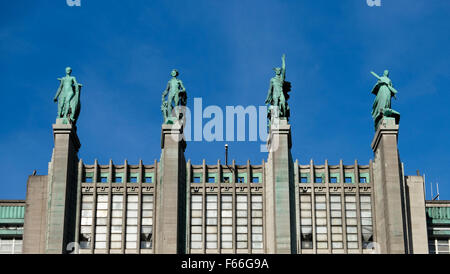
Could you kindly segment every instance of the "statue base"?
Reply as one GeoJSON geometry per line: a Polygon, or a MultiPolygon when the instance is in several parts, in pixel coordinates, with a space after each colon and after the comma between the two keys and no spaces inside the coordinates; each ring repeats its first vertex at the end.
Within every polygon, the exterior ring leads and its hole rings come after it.
{"type": "Polygon", "coordinates": [[[384,119],[390,119],[395,120],[395,124],[398,125],[399,125],[400,115],[400,113],[392,109],[383,109],[375,120],[375,130],[377,130],[379,126],[381,121],[384,119]]]}

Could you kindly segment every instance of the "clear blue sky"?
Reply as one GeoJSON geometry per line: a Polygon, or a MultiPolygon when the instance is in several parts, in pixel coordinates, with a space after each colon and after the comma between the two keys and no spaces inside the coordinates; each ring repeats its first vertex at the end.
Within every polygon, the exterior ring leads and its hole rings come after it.
{"type": "MultiPolygon", "coordinates": [[[[356,158],[360,164],[368,164],[373,155],[370,146],[374,132],[370,113],[374,97],[370,92],[376,80],[368,72],[373,70],[381,74],[384,69],[390,69],[392,82],[399,92],[393,107],[401,113],[399,140],[400,156],[407,174],[415,174],[417,169],[426,174],[428,199],[431,182],[439,182],[442,199],[450,199],[449,169],[450,165],[449,89],[450,83],[450,41],[449,28],[450,0],[382,0],[382,7],[368,7],[365,0],[329,1],[211,1],[152,1],[144,0],[122,1],[81,0],[82,7],[68,7],[65,0],[42,0],[38,1],[2,1],[0,5],[0,77],[1,81],[0,120],[0,199],[24,199],[26,194],[26,180],[35,168],[39,174],[47,174],[53,143],[51,127],[55,120],[57,107],[52,100],[58,86],[57,77],[64,76],[65,66],[72,66],[74,75],[83,85],[78,132],[82,145],[79,155],[85,163],[92,163],[96,157],[102,165],[110,160],[121,165],[126,157],[130,163],[136,163],[141,159],[149,165],[160,156],[161,96],[172,68],[177,68],[188,92],[188,106],[192,106],[194,97],[202,97],[204,105],[232,106],[263,105],[274,66],[279,66],[282,52],[287,54],[287,80],[293,83],[290,102],[294,159],[307,164],[311,158],[317,164],[323,164],[326,158],[330,164],[338,164],[341,158],[345,164],[353,164],[356,158]]],[[[196,165],[204,159],[210,164],[216,164],[218,159],[224,160],[224,142],[189,142],[185,155],[196,165]]],[[[237,164],[245,164],[248,159],[259,165],[268,155],[259,152],[260,142],[230,142],[230,158],[238,159],[237,164]]]]}

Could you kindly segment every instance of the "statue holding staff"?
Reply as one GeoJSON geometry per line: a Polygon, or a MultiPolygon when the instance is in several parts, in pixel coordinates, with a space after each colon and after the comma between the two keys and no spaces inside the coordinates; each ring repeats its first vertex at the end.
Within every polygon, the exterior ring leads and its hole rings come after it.
{"type": "Polygon", "coordinates": [[[391,117],[396,119],[396,123],[398,124],[400,117],[400,113],[392,109],[391,108],[391,97],[397,98],[394,96],[399,92],[393,87],[391,79],[389,77],[389,71],[385,70],[382,77],[378,76],[375,72],[371,72],[378,80],[376,84],[372,90],[372,93],[376,95],[373,105],[372,110],[372,117],[375,123],[375,128],[377,127],[380,120],[384,117],[391,117]]]}

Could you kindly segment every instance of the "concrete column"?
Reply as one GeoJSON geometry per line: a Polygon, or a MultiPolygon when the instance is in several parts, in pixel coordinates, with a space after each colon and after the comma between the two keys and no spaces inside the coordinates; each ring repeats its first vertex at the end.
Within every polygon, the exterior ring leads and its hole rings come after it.
{"type": "Polygon", "coordinates": [[[409,223],[408,225],[410,233],[410,249],[413,254],[428,254],[428,240],[427,229],[426,216],[425,201],[424,180],[422,176],[405,176],[406,182],[408,207],[409,223]]]}
{"type": "Polygon", "coordinates": [[[268,253],[285,254],[296,253],[295,198],[293,161],[290,152],[291,144],[291,135],[290,126],[285,119],[279,121],[279,125],[272,124],[269,134],[269,142],[268,140],[269,153],[267,165],[266,197],[267,216],[266,221],[267,233],[266,237],[268,253]]]}
{"type": "Polygon", "coordinates": [[[186,144],[183,138],[183,126],[179,124],[162,124],[161,146],[162,150],[160,164],[160,170],[157,183],[158,193],[157,202],[159,211],[157,215],[158,219],[156,230],[155,249],[156,253],[171,254],[184,253],[185,249],[186,233],[185,235],[186,223],[186,163],[184,155],[186,144]]]}
{"type": "Polygon", "coordinates": [[[47,175],[41,176],[32,175],[28,177],[27,188],[24,226],[23,241],[23,254],[41,254],[45,253],[45,244],[46,226],[47,218],[46,214],[47,210],[47,184],[48,180],[47,175]]]}
{"type": "Polygon", "coordinates": [[[404,212],[404,208],[405,202],[403,192],[403,185],[402,174],[397,144],[398,138],[398,126],[393,118],[383,118],[380,122],[371,145],[375,155],[373,166],[373,179],[375,204],[376,220],[377,242],[380,253],[399,254],[403,254],[407,252],[406,246],[405,233],[406,228],[404,212]]]}
{"type": "Polygon", "coordinates": [[[78,138],[75,125],[67,124],[62,124],[62,119],[57,119],[55,124],[53,125],[54,147],[52,159],[50,166],[48,186],[48,200],[46,246],[46,253],[65,253],[67,244],[74,241],[76,209],[77,179],[78,159],[77,153],[81,145],[78,138]]]}

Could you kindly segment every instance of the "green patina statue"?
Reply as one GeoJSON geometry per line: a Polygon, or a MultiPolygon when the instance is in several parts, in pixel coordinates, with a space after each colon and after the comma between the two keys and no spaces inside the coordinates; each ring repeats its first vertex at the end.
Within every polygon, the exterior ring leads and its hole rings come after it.
{"type": "Polygon", "coordinates": [[[71,124],[76,124],[80,111],[80,94],[82,85],[77,82],[75,77],[71,76],[72,70],[69,66],[66,69],[66,75],[62,78],[58,78],[60,84],[54,99],[55,102],[58,102],[58,109],[57,118],[62,118],[64,124],[70,123],[71,124]]]}
{"type": "Polygon", "coordinates": [[[372,93],[376,95],[372,110],[372,117],[374,121],[376,130],[380,121],[383,117],[394,118],[398,125],[400,118],[400,113],[392,109],[391,108],[391,98],[393,97],[396,99],[397,90],[393,87],[391,79],[389,77],[389,71],[385,69],[383,76],[378,76],[375,72],[371,72],[378,80],[376,84],[372,90],[372,93]]]}
{"type": "Polygon", "coordinates": [[[271,117],[284,118],[288,119],[290,115],[290,109],[287,102],[289,98],[288,92],[290,91],[291,85],[289,81],[285,81],[286,74],[285,55],[284,53],[282,56],[282,67],[280,68],[278,67],[274,69],[276,75],[270,80],[270,84],[265,104],[269,105],[268,112],[268,117],[270,121],[271,117]]]}
{"type": "Polygon", "coordinates": [[[167,86],[162,95],[162,101],[161,110],[163,114],[165,124],[173,124],[175,120],[181,119],[183,116],[182,112],[180,112],[179,107],[185,107],[187,102],[187,95],[186,90],[183,85],[182,81],[177,78],[179,74],[177,70],[173,69],[171,73],[172,78],[168,82],[167,86]],[[165,99],[167,95],[167,102],[165,99]]]}

